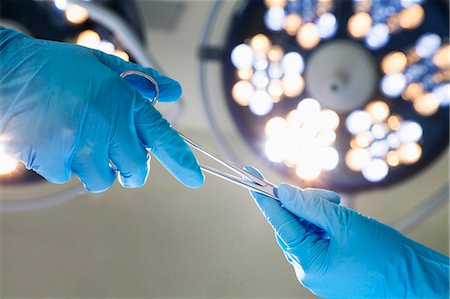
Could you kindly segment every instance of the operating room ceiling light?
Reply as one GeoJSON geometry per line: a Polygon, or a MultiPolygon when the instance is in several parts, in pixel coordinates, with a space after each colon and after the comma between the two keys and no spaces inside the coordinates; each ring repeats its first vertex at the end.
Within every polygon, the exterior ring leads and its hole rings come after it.
{"type": "Polygon", "coordinates": [[[277,171],[292,178],[297,177],[305,186],[316,186],[351,191],[395,183],[422,169],[448,145],[448,107],[450,103],[450,47],[448,43],[448,14],[442,13],[448,10],[448,4],[443,1],[402,0],[396,1],[329,1],[319,0],[297,1],[268,0],[263,3],[248,1],[238,13],[230,29],[224,66],[224,85],[227,90],[229,108],[245,140],[256,153],[264,156],[277,171]],[[329,113],[330,119],[337,118],[337,127],[324,133],[317,129],[323,120],[309,117],[318,113],[313,104],[309,108],[299,109],[304,102],[317,103],[321,113],[329,113]],[[356,60],[356,55],[347,53],[351,50],[360,53],[364,59],[356,60]],[[358,88],[368,91],[365,95],[358,88]],[[303,110],[311,113],[300,114],[303,110]]]}

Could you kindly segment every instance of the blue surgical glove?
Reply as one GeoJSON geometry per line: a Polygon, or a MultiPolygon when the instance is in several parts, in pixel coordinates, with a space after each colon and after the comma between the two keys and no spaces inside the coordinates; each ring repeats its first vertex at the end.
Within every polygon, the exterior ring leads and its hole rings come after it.
{"type": "MultiPolygon", "coordinates": [[[[254,192],[251,193],[257,204],[275,231],[277,240],[287,259],[294,267],[299,282],[316,295],[326,298],[449,298],[449,258],[406,237],[394,229],[375,220],[364,216],[352,210],[339,205],[340,199],[336,193],[330,191],[317,189],[301,189],[282,183],[276,191],[280,202],[254,192]],[[309,229],[307,223],[313,224],[327,233],[325,234],[309,229]]],[[[257,175],[261,175],[254,169],[248,169],[257,175]]]]}
{"type": "Polygon", "coordinates": [[[35,39],[15,31],[0,27],[0,138],[1,146],[7,153],[25,164],[27,168],[35,171],[52,183],[63,183],[69,180],[73,172],[80,178],[88,191],[100,192],[110,188],[117,174],[111,167],[110,160],[119,170],[119,181],[126,187],[140,187],[145,183],[149,170],[147,148],[151,149],[152,154],[180,181],[190,188],[197,188],[203,184],[203,176],[195,158],[186,144],[170,125],[147,100],[154,96],[154,91],[144,91],[138,81],[122,79],[118,76],[124,71],[133,69],[145,72],[156,80],[160,89],[159,102],[177,101],[181,95],[181,88],[178,82],[161,75],[156,71],[95,50],[75,45],[35,39]]]}

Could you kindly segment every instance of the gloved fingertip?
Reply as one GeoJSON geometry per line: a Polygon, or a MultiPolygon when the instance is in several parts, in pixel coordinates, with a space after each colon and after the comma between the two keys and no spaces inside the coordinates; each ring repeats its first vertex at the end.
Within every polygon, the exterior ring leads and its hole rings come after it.
{"type": "Polygon", "coordinates": [[[264,179],[264,178],[261,172],[254,167],[252,166],[245,166],[243,169],[248,172],[262,179],[264,179]]]}
{"type": "Polygon", "coordinates": [[[158,100],[161,102],[172,102],[177,101],[181,98],[182,94],[182,88],[179,82],[175,80],[171,79],[167,77],[163,77],[158,81],[159,91],[159,96],[158,100]]]}
{"type": "Polygon", "coordinates": [[[182,183],[191,189],[198,189],[203,186],[205,178],[199,167],[195,168],[197,169],[192,169],[192,174],[188,176],[185,177],[182,181],[182,183]]]}
{"type": "Polygon", "coordinates": [[[83,185],[87,192],[92,193],[101,193],[106,191],[113,185],[114,181],[113,181],[109,184],[95,185],[89,184],[85,184],[83,181],[83,185]]]}
{"type": "Polygon", "coordinates": [[[147,176],[141,177],[143,176],[125,177],[119,175],[118,178],[119,183],[125,188],[139,188],[146,184],[147,178],[147,176]]]}

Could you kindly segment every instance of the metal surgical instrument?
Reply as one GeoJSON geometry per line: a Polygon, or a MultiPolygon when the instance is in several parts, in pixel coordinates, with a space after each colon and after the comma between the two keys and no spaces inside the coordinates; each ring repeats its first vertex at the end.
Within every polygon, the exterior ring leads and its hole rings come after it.
{"type": "MultiPolygon", "coordinates": [[[[275,194],[275,190],[277,186],[237,166],[231,162],[224,159],[217,155],[206,150],[198,144],[182,134],[178,132],[179,135],[183,138],[186,143],[196,150],[229,169],[239,176],[239,177],[235,175],[219,170],[207,165],[199,165],[201,170],[250,190],[257,192],[277,200],[279,200],[275,194]]],[[[148,80],[155,88],[155,97],[148,101],[153,105],[157,104],[159,93],[159,87],[155,79],[142,71],[134,70],[129,70],[122,73],[119,77],[124,78],[131,75],[140,76],[148,80]]]]}

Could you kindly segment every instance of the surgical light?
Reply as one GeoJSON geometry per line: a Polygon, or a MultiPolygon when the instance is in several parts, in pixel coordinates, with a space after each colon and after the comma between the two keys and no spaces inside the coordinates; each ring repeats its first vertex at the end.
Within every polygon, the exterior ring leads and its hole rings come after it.
{"type": "Polygon", "coordinates": [[[239,69],[247,69],[251,67],[252,67],[254,58],[252,49],[247,45],[245,44],[240,44],[234,48],[231,54],[231,60],[235,67],[239,69]]]}
{"type": "Polygon", "coordinates": [[[385,46],[388,42],[390,38],[389,31],[389,29],[387,25],[383,23],[379,23],[372,27],[367,34],[366,41],[365,39],[367,46],[371,49],[377,49],[385,46]]]}
{"type": "Polygon", "coordinates": [[[260,116],[268,114],[272,109],[273,105],[272,99],[271,97],[266,91],[262,90],[256,90],[250,98],[250,102],[249,107],[251,111],[255,114],[260,116]]]}
{"type": "Polygon", "coordinates": [[[421,25],[423,21],[424,17],[424,11],[421,5],[415,4],[408,7],[399,13],[399,26],[403,29],[409,30],[414,29],[421,25]]]}
{"type": "Polygon", "coordinates": [[[320,37],[326,39],[333,37],[335,35],[338,26],[336,18],[333,13],[326,13],[321,16],[320,16],[316,22],[319,34],[320,37]]]}
{"type": "Polygon", "coordinates": [[[75,4],[70,4],[66,6],[65,15],[67,19],[70,23],[76,24],[80,24],[85,22],[89,17],[88,11],[83,7],[79,5],[75,4]]]}
{"type": "Polygon", "coordinates": [[[350,18],[348,22],[348,32],[355,38],[360,39],[365,37],[370,30],[371,29],[372,21],[370,15],[364,12],[359,12],[350,17],[350,18]]]}
{"type": "Polygon", "coordinates": [[[353,134],[356,134],[365,131],[369,130],[372,124],[372,120],[370,115],[369,113],[365,111],[359,110],[360,111],[355,111],[353,112],[347,117],[346,122],[346,126],[349,131],[353,134]]]}
{"type": "Polygon", "coordinates": [[[244,139],[257,154],[262,153],[266,160],[276,164],[275,168],[292,179],[296,177],[306,186],[330,187],[339,190],[359,190],[394,183],[421,169],[442,150],[448,139],[448,107],[450,103],[450,47],[448,43],[447,17],[440,14],[442,3],[430,1],[305,1],[294,0],[290,1],[265,1],[265,5],[255,1],[247,1],[235,15],[240,24],[231,26],[228,38],[224,68],[224,82],[230,99],[229,108],[244,139]],[[239,52],[237,47],[247,48],[247,53],[238,57],[250,57],[246,65],[237,63],[233,53],[239,52]],[[237,92],[240,81],[246,81],[246,92],[237,92]],[[432,137],[438,133],[445,138],[432,137]]]}
{"type": "Polygon", "coordinates": [[[422,58],[426,58],[430,57],[438,50],[441,45],[441,39],[437,34],[431,33],[427,33],[422,36],[417,40],[415,50],[418,56],[422,58]]]}
{"type": "Polygon", "coordinates": [[[285,12],[283,8],[279,7],[271,7],[273,8],[269,8],[266,12],[265,18],[265,22],[268,28],[274,31],[280,31],[283,29],[285,20],[285,12]]]}
{"type": "Polygon", "coordinates": [[[57,7],[60,10],[64,10],[66,9],[68,4],[67,1],[68,0],[54,0],[54,4],[56,8],[57,7]]]}
{"type": "Polygon", "coordinates": [[[9,174],[15,170],[18,166],[18,162],[5,152],[3,148],[0,148],[0,176],[9,174]]]}
{"type": "Polygon", "coordinates": [[[407,58],[405,54],[399,51],[395,51],[390,53],[383,58],[381,65],[382,71],[386,74],[398,73],[403,72],[407,65],[407,58]]]}
{"type": "Polygon", "coordinates": [[[92,30],[88,29],[80,33],[77,38],[76,41],[77,44],[83,46],[91,48],[96,49],[98,48],[101,40],[100,35],[96,32],[92,30]]]}
{"type": "Polygon", "coordinates": [[[300,27],[300,28],[297,33],[297,41],[301,47],[305,49],[309,49],[313,48],[318,45],[319,41],[320,43],[320,38],[319,31],[317,27],[314,23],[307,23],[300,27]]]}
{"type": "Polygon", "coordinates": [[[372,159],[362,170],[363,175],[368,181],[373,182],[378,182],[382,180],[387,176],[389,168],[387,164],[384,160],[380,159],[372,159]]]}
{"type": "Polygon", "coordinates": [[[381,81],[381,89],[383,93],[384,94],[389,97],[395,98],[400,96],[404,90],[406,86],[407,82],[407,80],[404,74],[402,73],[395,73],[391,74],[388,74],[383,77],[381,81]]]}

